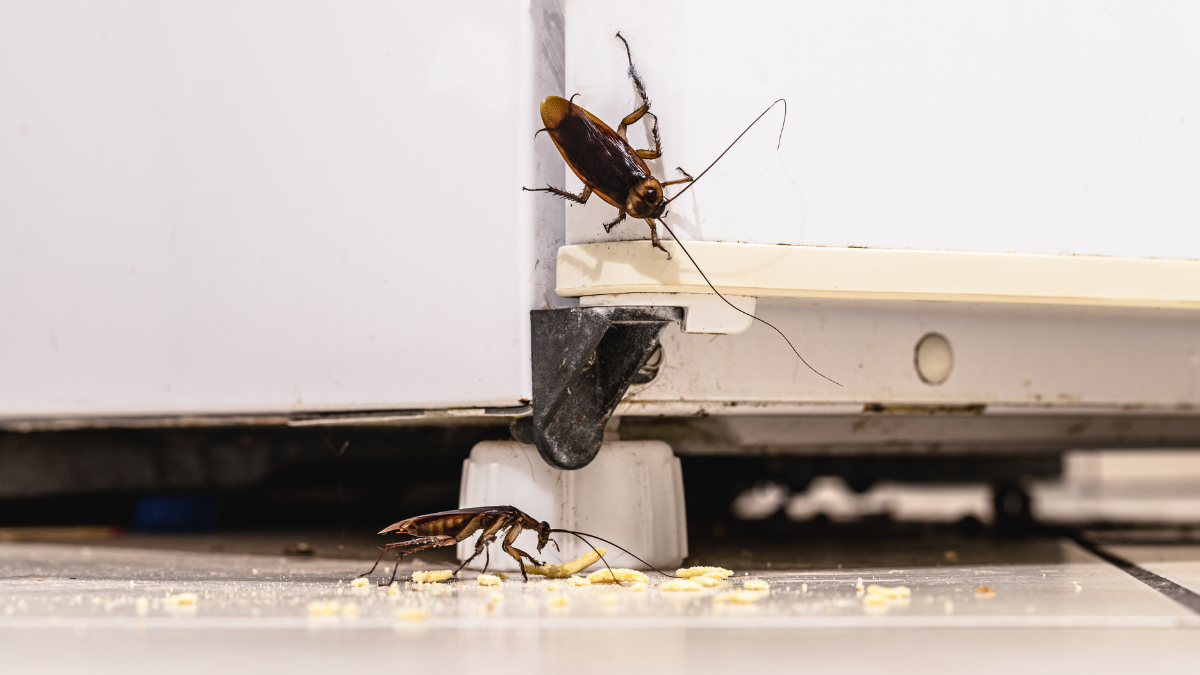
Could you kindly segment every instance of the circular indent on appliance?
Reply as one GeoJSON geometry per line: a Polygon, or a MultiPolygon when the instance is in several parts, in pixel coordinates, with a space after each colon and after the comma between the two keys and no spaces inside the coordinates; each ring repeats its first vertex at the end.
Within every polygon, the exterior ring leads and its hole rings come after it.
{"type": "Polygon", "coordinates": [[[953,367],[953,355],[949,342],[943,335],[936,333],[928,333],[921,338],[916,345],[914,362],[918,374],[925,383],[933,385],[939,385],[946,381],[953,367]]]}

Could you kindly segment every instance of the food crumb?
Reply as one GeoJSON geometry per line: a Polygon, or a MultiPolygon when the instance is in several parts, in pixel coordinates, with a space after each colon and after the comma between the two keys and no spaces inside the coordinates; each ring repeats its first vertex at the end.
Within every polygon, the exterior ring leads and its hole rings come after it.
{"type": "Polygon", "coordinates": [[[135,602],[135,610],[138,615],[145,616],[149,611],[150,607],[150,603],[148,599],[144,597],[139,597],[135,602]]]}
{"type": "Polygon", "coordinates": [[[602,605],[609,606],[615,605],[618,601],[618,595],[610,593],[602,596],[600,600],[602,605]]]}
{"type": "Polygon", "coordinates": [[[802,593],[807,593],[808,591],[808,584],[806,583],[802,583],[801,587],[802,593]]]}
{"type": "Polygon", "coordinates": [[[996,596],[996,591],[988,587],[984,586],[978,586],[974,588],[975,594],[977,598],[990,598],[996,596]]]}
{"type": "Polygon", "coordinates": [[[397,609],[394,613],[395,618],[408,621],[421,621],[428,618],[428,613],[425,609],[412,607],[397,609]]]}
{"type": "Polygon", "coordinates": [[[954,604],[951,600],[946,600],[943,604],[943,610],[945,614],[949,615],[954,613],[954,604]]]}
{"type": "Polygon", "coordinates": [[[616,568],[610,569],[606,568],[592,573],[586,578],[590,584],[607,583],[632,582],[648,583],[648,577],[644,574],[635,570],[624,568],[616,568]]]}
{"type": "Polygon", "coordinates": [[[697,566],[689,568],[677,570],[676,575],[685,578],[691,578],[701,576],[707,576],[723,580],[733,575],[732,571],[722,567],[704,566],[697,566]]]}
{"type": "Polygon", "coordinates": [[[760,579],[751,579],[744,582],[743,587],[745,590],[752,591],[766,591],[770,589],[770,584],[760,579]]]}
{"type": "Polygon", "coordinates": [[[548,603],[551,607],[566,607],[569,603],[569,599],[565,594],[558,593],[551,597],[548,603]]]}
{"type": "Polygon", "coordinates": [[[587,578],[578,576],[566,577],[565,581],[568,585],[577,587],[584,586],[588,586],[592,584],[587,578]]]}
{"type": "Polygon", "coordinates": [[[1071,582],[1074,584],[1075,592],[1078,593],[1082,591],[1083,587],[1077,582],[1071,582]]]}
{"type": "Polygon", "coordinates": [[[451,578],[454,573],[450,570],[431,570],[429,571],[417,571],[413,573],[412,580],[421,583],[437,583],[451,578]]]}
{"type": "Polygon", "coordinates": [[[368,586],[369,582],[368,578],[355,578],[350,582],[350,586],[354,588],[362,588],[368,586]]]}
{"type": "Polygon", "coordinates": [[[477,577],[477,583],[481,586],[496,586],[501,584],[502,582],[498,576],[486,574],[482,574],[477,577]]]}
{"type": "Polygon", "coordinates": [[[198,603],[199,597],[194,593],[182,593],[169,596],[163,599],[163,603],[167,605],[174,605],[179,606],[190,605],[194,605],[198,603]]]}
{"type": "Polygon", "coordinates": [[[684,578],[686,579],[673,579],[662,584],[658,587],[662,591],[675,592],[700,591],[704,588],[701,584],[693,580],[684,578]]]}
{"type": "Polygon", "coordinates": [[[598,562],[608,551],[603,547],[598,547],[594,550],[589,550],[577,559],[566,563],[537,566],[533,565],[525,565],[525,569],[528,573],[540,575],[550,578],[563,578],[571,576],[598,562]]]}
{"type": "Polygon", "coordinates": [[[716,577],[705,575],[698,576],[692,577],[688,580],[699,584],[704,587],[716,587],[721,585],[722,581],[716,577]]]}
{"type": "Polygon", "coordinates": [[[342,606],[340,613],[343,617],[359,617],[361,612],[359,605],[355,603],[348,603],[342,606]]]}
{"type": "Polygon", "coordinates": [[[892,599],[907,598],[911,596],[911,591],[907,586],[888,587],[871,584],[865,589],[868,596],[876,596],[888,599],[892,599]]]}
{"type": "Polygon", "coordinates": [[[957,552],[953,550],[946,550],[944,553],[944,560],[948,562],[955,563],[959,562],[959,556],[957,552]]]}
{"type": "Polygon", "coordinates": [[[395,596],[400,594],[400,587],[398,583],[393,581],[388,588],[388,594],[391,596],[395,596]]]}
{"type": "Polygon", "coordinates": [[[561,586],[556,582],[546,582],[541,584],[541,588],[546,591],[556,591],[560,590],[561,586]]]}
{"type": "Polygon", "coordinates": [[[862,578],[859,578],[856,583],[855,587],[856,591],[860,592],[864,591],[864,586],[862,578]]]}

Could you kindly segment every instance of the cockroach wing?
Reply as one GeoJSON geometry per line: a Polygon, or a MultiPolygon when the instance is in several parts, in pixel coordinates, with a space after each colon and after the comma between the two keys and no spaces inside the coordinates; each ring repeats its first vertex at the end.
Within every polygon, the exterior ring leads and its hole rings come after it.
{"type": "Polygon", "coordinates": [[[422,515],[397,522],[382,530],[377,534],[383,534],[394,531],[406,531],[434,521],[471,517],[482,514],[518,515],[522,512],[512,506],[487,506],[485,507],[475,507],[422,515]]]}
{"type": "Polygon", "coordinates": [[[634,185],[651,174],[642,157],[609,126],[581,107],[561,97],[549,96],[540,105],[541,117],[548,133],[568,165],[581,181],[611,205],[623,210],[626,197],[634,185]]]}

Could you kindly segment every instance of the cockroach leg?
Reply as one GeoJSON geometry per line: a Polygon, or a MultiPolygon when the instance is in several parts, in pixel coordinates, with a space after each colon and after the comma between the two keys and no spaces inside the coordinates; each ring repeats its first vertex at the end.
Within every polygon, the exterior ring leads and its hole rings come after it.
{"type": "MultiPolygon", "coordinates": [[[[642,159],[656,159],[660,157],[662,153],[662,145],[659,130],[657,116],[652,113],[645,113],[650,115],[654,120],[651,130],[651,136],[655,146],[655,150],[637,150],[635,151],[642,159]]],[[[647,102],[646,107],[650,106],[647,102]]]]}
{"type": "Polygon", "coordinates": [[[628,73],[644,104],[642,112],[649,109],[649,103],[644,84],[632,61],[631,52],[627,42],[623,36],[618,32],[615,36],[622,41],[626,49],[629,68],[628,73]]]}
{"type": "Polygon", "coordinates": [[[661,183],[662,187],[679,184],[688,183],[694,180],[692,176],[677,166],[677,171],[684,175],[685,177],[681,179],[674,180],[661,183]]]}
{"type": "Polygon", "coordinates": [[[389,586],[395,581],[400,563],[401,558],[406,555],[412,554],[430,548],[444,546],[456,543],[455,537],[444,536],[439,536],[440,541],[429,543],[410,549],[398,552],[396,560],[391,577],[387,583],[381,583],[377,586],[389,586]]]}
{"type": "Polygon", "coordinates": [[[488,550],[487,548],[491,543],[495,541],[496,536],[492,535],[490,536],[481,536],[476,545],[474,553],[468,558],[460,564],[460,565],[455,571],[456,575],[460,571],[475,558],[480,554],[488,550]]]}
{"type": "Polygon", "coordinates": [[[395,579],[400,559],[405,555],[411,554],[428,548],[444,546],[456,543],[456,539],[452,536],[442,535],[434,535],[386,545],[382,548],[381,553],[372,567],[368,572],[359,576],[360,578],[369,576],[377,567],[382,558],[388,551],[412,546],[413,548],[399,551],[397,555],[397,564],[394,568],[391,580],[386,584],[380,584],[380,586],[389,585],[395,579]]]}
{"type": "Polygon", "coordinates": [[[610,222],[603,225],[606,233],[610,232],[614,227],[623,221],[626,217],[626,213],[623,209],[619,214],[617,218],[610,222]]]}
{"type": "Polygon", "coordinates": [[[655,150],[634,150],[642,159],[656,159],[660,157],[662,153],[661,140],[659,132],[658,121],[657,116],[648,112],[650,106],[649,102],[645,102],[642,106],[623,119],[617,130],[622,139],[628,142],[627,133],[627,127],[635,123],[645,115],[649,115],[653,118],[654,122],[651,129],[651,136],[655,146],[655,150]]]}
{"type": "Polygon", "coordinates": [[[523,558],[527,558],[534,566],[542,566],[543,564],[528,554],[521,550],[514,547],[506,540],[503,546],[504,551],[516,560],[523,576],[523,580],[527,582],[528,579],[523,558]]]}
{"type": "Polygon", "coordinates": [[[664,247],[659,239],[654,219],[650,218],[645,219],[649,226],[651,231],[651,239],[653,247],[663,250],[668,255],[668,260],[672,259],[671,253],[664,247]]]}
{"type": "Polygon", "coordinates": [[[593,191],[591,187],[585,186],[579,195],[576,195],[567,191],[557,188],[548,185],[546,188],[537,188],[535,189],[522,187],[526,191],[541,191],[550,192],[564,199],[582,204],[586,204],[593,191]]]}
{"type": "Polygon", "coordinates": [[[359,578],[367,577],[374,571],[384,555],[390,550],[407,546],[418,545],[432,541],[436,541],[444,537],[441,535],[435,535],[437,536],[426,537],[388,544],[382,547],[380,555],[371,569],[366,573],[359,575],[359,578]]]}
{"type": "Polygon", "coordinates": [[[649,103],[644,103],[643,105],[622,119],[618,127],[617,132],[624,141],[628,142],[627,133],[627,127],[639,121],[648,111],[649,107],[649,103]]]}
{"type": "Polygon", "coordinates": [[[645,114],[650,114],[654,121],[651,131],[651,135],[654,142],[654,150],[638,150],[634,151],[643,159],[656,159],[661,156],[662,150],[657,118],[653,113],[649,113],[650,104],[644,84],[632,61],[631,51],[625,38],[619,32],[615,35],[622,41],[626,49],[629,67],[628,73],[642,102],[641,106],[624,118],[618,128],[618,133],[622,139],[628,141],[626,134],[626,127],[640,120],[645,114]]]}

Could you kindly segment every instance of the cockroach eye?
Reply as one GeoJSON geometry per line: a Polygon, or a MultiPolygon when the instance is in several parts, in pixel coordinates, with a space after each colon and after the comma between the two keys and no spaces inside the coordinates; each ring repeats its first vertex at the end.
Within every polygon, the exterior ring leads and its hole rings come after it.
{"type": "Polygon", "coordinates": [[[657,203],[658,199],[658,194],[656,190],[652,188],[648,188],[645,194],[647,201],[652,204],[657,203]]]}

